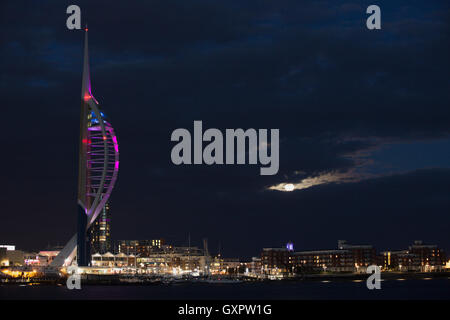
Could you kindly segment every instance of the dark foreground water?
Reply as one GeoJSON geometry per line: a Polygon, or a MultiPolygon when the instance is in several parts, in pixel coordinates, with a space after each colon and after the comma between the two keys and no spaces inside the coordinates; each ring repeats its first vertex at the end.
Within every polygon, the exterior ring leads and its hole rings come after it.
{"type": "Polygon", "coordinates": [[[342,282],[287,282],[277,281],[266,283],[214,284],[191,284],[187,283],[171,285],[137,286],[133,285],[125,286],[82,286],[81,290],[69,290],[64,286],[34,285],[34,286],[0,285],[0,299],[108,299],[165,299],[191,300],[200,299],[224,299],[228,300],[245,299],[286,299],[290,300],[305,299],[333,299],[425,299],[450,299],[450,279],[445,277],[440,279],[418,280],[394,280],[382,281],[381,290],[368,290],[365,281],[359,282],[348,281],[342,282]]]}

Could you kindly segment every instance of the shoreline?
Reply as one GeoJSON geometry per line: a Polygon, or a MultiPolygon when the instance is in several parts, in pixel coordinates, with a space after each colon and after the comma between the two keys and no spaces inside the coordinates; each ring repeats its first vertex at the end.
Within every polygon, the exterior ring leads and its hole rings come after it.
{"type": "MultiPolygon", "coordinates": [[[[294,277],[273,280],[248,277],[217,277],[212,279],[200,278],[189,278],[185,279],[175,278],[169,278],[156,276],[152,277],[135,275],[128,276],[108,275],[90,275],[82,278],[82,282],[86,285],[108,285],[121,286],[140,285],[147,286],[158,285],[165,286],[169,285],[192,284],[201,284],[212,285],[216,284],[223,285],[232,285],[238,283],[267,283],[312,282],[334,282],[365,281],[370,275],[364,273],[356,274],[351,273],[347,274],[334,273],[336,274],[306,274],[294,277]]],[[[401,281],[414,280],[450,279],[450,272],[415,273],[407,272],[382,272],[381,277],[382,281],[397,280],[401,281]]],[[[31,278],[27,279],[17,278],[7,278],[0,279],[0,285],[57,285],[65,285],[67,278],[31,278]]]]}

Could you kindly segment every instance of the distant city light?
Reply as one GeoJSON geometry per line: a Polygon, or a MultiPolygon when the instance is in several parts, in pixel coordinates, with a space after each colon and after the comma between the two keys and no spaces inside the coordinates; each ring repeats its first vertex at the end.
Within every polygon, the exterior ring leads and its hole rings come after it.
{"type": "Polygon", "coordinates": [[[294,249],[293,244],[292,242],[288,242],[286,245],[286,249],[289,251],[293,251],[294,249]]]}

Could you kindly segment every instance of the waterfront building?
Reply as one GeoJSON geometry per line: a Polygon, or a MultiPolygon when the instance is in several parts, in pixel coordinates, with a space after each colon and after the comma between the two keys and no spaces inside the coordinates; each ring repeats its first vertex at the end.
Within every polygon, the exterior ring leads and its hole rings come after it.
{"type": "Polygon", "coordinates": [[[9,266],[9,260],[6,253],[7,252],[7,248],[3,247],[0,247],[0,265],[1,267],[5,267],[9,266]]]}
{"type": "Polygon", "coordinates": [[[429,245],[425,244],[420,240],[416,240],[407,250],[393,251],[385,251],[381,253],[383,270],[404,271],[422,272],[443,271],[446,261],[446,253],[436,245],[429,245]]]}
{"type": "Polygon", "coordinates": [[[413,255],[413,262],[414,266],[418,267],[422,272],[435,271],[440,271],[444,268],[445,264],[446,258],[445,252],[436,245],[429,245],[423,244],[422,240],[416,240],[409,248],[409,253],[413,255]]]}
{"type": "Polygon", "coordinates": [[[115,267],[119,268],[128,267],[134,267],[136,263],[136,257],[132,254],[128,255],[121,253],[115,255],[110,252],[107,252],[103,254],[97,253],[92,255],[92,259],[91,264],[94,267],[106,267],[110,268],[115,267]]]}
{"type": "Polygon", "coordinates": [[[92,266],[97,268],[101,267],[106,268],[129,268],[138,269],[140,273],[167,274],[204,273],[206,262],[206,257],[198,254],[192,253],[188,255],[179,251],[172,251],[170,252],[155,252],[149,255],[143,257],[132,254],[126,254],[122,252],[115,255],[109,252],[103,254],[97,253],[92,256],[92,266]]]}
{"type": "Polygon", "coordinates": [[[245,272],[246,268],[245,263],[241,262],[241,260],[237,258],[224,258],[220,272],[220,273],[225,274],[229,274],[233,275],[246,273],[245,272]]]}
{"type": "MultiPolygon", "coordinates": [[[[204,251],[196,247],[176,247],[169,245],[164,245],[161,238],[156,240],[122,240],[118,241],[119,253],[115,255],[110,252],[104,254],[96,253],[92,255],[92,266],[96,268],[131,268],[136,272],[149,274],[170,274],[174,275],[191,274],[207,274],[208,267],[209,262],[208,257],[204,255],[204,251]]],[[[232,261],[227,261],[226,267],[230,268],[232,261]]]]}
{"type": "Polygon", "coordinates": [[[245,263],[245,273],[247,276],[254,277],[259,277],[263,272],[262,262],[261,257],[252,257],[251,261],[245,263]]]}
{"type": "Polygon", "coordinates": [[[39,266],[41,261],[40,260],[38,254],[39,253],[34,252],[24,253],[24,266],[39,266]]]}
{"type": "Polygon", "coordinates": [[[45,251],[41,251],[37,254],[37,258],[39,262],[38,265],[41,266],[46,266],[50,265],[52,261],[56,258],[60,251],[56,250],[43,250],[45,251]]]}
{"type": "Polygon", "coordinates": [[[212,274],[220,274],[224,269],[224,260],[221,255],[220,252],[218,255],[214,257],[209,260],[209,272],[212,274]]]}
{"type": "Polygon", "coordinates": [[[399,266],[403,266],[405,271],[408,266],[412,264],[412,255],[408,254],[408,250],[399,250],[395,251],[384,251],[380,253],[379,258],[379,263],[384,271],[394,271],[399,269],[399,266]]]}
{"type": "Polygon", "coordinates": [[[20,250],[7,250],[9,249],[5,247],[1,247],[3,248],[0,248],[0,266],[22,266],[24,263],[24,252],[20,250]]]}
{"type": "Polygon", "coordinates": [[[14,262],[18,263],[14,257],[16,255],[13,253],[11,253],[16,251],[15,245],[0,245],[0,266],[5,267],[14,265],[14,262]]]}
{"type": "Polygon", "coordinates": [[[188,254],[172,251],[173,252],[159,253],[154,253],[146,257],[137,257],[137,265],[142,269],[150,271],[151,273],[168,274],[202,274],[206,272],[206,265],[207,257],[203,255],[192,253],[188,254]]]}
{"type": "Polygon", "coordinates": [[[245,273],[248,267],[246,263],[242,262],[237,258],[224,258],[219,254],[208,261],[209,269],[209,273],[214,275],[217,274],[241,274],[245,273]]]}
{"type": "Polygon", "coordinates": [[[338,250],[321,250],[309,251],[295,252],[293,261],[294,263],[296,273],[321,272],[351,272],[355,271],[354,256],[350,250],[336,249],[338,250]]]}
{"type": "MultiPolygon", "coordinates": [[[[269,275],[284,275],[292,273],[337,272],[342,272],[365,273],[368,266],[373,265],[379,266],[386,271],[399,271],[426,272],[441,271],[445,269],[446,261],[446,257],[445,252],[436,245],[431,245],[423,244],[422,241],[415,241],[407,250],[391,251],[383,251],[378,256],[374,247],[370,245],[353,245],[349,244],[344,240],[338,240],[338,249],[326,250],[320,250],[293,252],[287,248],[264,248],[261,255],[261,273],[269,275]]],[[[257,269],[253,268],[253,272],[257,273],[257,269]]]]}
{"type": "Polygon", "coordinates": [[[368,266],[377,264],[377,256],[376,249],[371,245],[349,245],[346,240],[338,240],[338,250],[346,250],[350,251],[353,258],[353,262],[355,266],[357,272],[365,272],[368,266]]]}
{"type": "Polygon", "coordinates": [[[121,253],[121,252],[126,254],[133,253],[142,257],[147,257],[154,253],[159,253],[171,250],[172,246],[165,246],[165,243],[163,239],[154,239],[152,240],[121,240],[117,241],[118,252],[121,253]]]}
{"type": "Polygon", "coordinates": [[[269,274],[280,274],[290,272],[292,272],[293,264],[293,252],[285,248],[263,248],[261,255],[261,263],[263,268],[263,272],[269,274]]]}
{"type": "Polygon", "coordinates": [[[296,273],[313,272],[365,272],[368,266],[376,263],[377,259],[376,250],[370,245],[350,245],[344,240],[338,240],[338,249],[293,252],[293,246],[287,246],[283,248],[264,248],[261,254],[261,261],[263,273],[273,275],[296,273]]]}

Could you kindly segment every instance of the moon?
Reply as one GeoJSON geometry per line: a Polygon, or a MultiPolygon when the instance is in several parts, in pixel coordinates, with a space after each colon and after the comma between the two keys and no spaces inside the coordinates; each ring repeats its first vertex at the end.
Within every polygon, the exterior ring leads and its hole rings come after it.
{"type": "Polygon", "coordinates": [[[284,187],[285,191],[289,191],[289,192],[294,190],[295,188],[293,184],[289,183],[287,184],[285,184],[284,187]]]}

